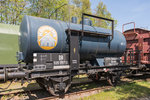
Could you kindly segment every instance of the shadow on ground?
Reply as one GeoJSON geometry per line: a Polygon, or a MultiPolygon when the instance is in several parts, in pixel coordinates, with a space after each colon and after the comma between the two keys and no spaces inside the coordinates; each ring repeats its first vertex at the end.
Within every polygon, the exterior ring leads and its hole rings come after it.
{"type": "MultiPolygon", "coordinates": [[[[118,99],[121,100],[127,100],[125,99],[130,100],[136,100],[133,98],[139,98],[144,96],[148,96],[150,93],[150,88],[146,86],[138,84],[137,82],[131,81],[122,81],[117,85],[120,85],[116,87],[108,90],[104,90],[104,92],[115,91],[116,94],[121,95],[122,95],[122,97],[118,99]]],[[[93,82],[85,84],[80,84],[71,86],[67,93],[71,93],[80,91],[85,90],[96,88],[98,87],[109,86],[108,82],[105,80],[104,80],[97,82],[93,82]]],[[[40,89],[40,90],[28,92],[27,93],[19,94],[17,97],[22,99],[29,100],[41,99],[43,98],[53,96],[49,94],[50,93],[43,89],[40,89]]],[[[23,87],[23,88],[26,92],[27,88],[30,88],[38,84],[36,83],[31,83],[30,85],[29,83],[27,87],[23,87]]],[[[132,76],[132,80],[137,80],[135,79],[142,80],[142,82],[146,82],[147,80],[147,79],[142,77],[139,79],[138,77],[134,78],[132,76]]],[[[15,95],[13,95],[9,97],[9,99],[14,98],[17,96],[15,95]]],[[[39,87],[38,85],[37,87],[39,87]]],[[[1,96],[0,98],[1,100],[1,96]]]]}
{"type": "MultiPolygon", "coordinates": [[[[69,89],[67,93],[71,93],[80,91],[85,90],[86,90],[99,87],[105,86],[109,86],[109,84],[105,81],[100,81],[98,82],[92,82],[85,84],[72,85],[69,89]]],[[[29,100],[42,99],[43,98],[53,96],[48,93],[50,92],[47,92],[47,91],[43,89],[44,90],[37,91],[31,92],[33,93],[28,92],[27,94],[28,98],[25,100],[29,100]]]]}
{"type": "Polygon", "coordinates": [[[143,97],[149,97],[150,95],[150,81],[146,78],[150,78],[150,75],[144,75],[146,76],[134,77],[130,77],[131,80],[129,81],[121,81],[119,85],[120,86],[118,86],[115,88],[113,88],[109,90],[105,90],[104,92],[107,92],[114,91],[116,95],[120,95],[120,98],[117,100],[136,100],[143,97]]]}

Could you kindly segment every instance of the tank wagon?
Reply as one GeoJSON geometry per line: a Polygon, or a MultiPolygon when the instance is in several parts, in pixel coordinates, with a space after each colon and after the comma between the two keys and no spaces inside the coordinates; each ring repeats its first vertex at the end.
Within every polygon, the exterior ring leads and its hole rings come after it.
{"type": "Polygon", "coordinates": [[[8,72],[5,67],[4,74],[0,74],[0,78],[5,80],[13,78],[35,79],[40,86],[46,89],[53,95],[58,95],[66,92],[71,84],[72,79],[75,75],[84,73],[88,74],[91,79],[95,80],[99,80],[102,76],[107,78],[111,85],[115,85],[122,71],[119,68],[123,66],[119,64],[118,57],[121,57],[126,49],[126,41],[124,35],[118,31],[114,31],[114,21],[110,19],[100,17],[83,13],[81,25],[76,23],[76,18],[70,23],[57,20],[40,18],[36,17],[28,16],[24,16],[20,28],[20,32],[21,34],[19,38],[19,44],[20,50],[17,54],[17,58],[20,66],[16,72],[8,72]],[[109,21],[112,23],[112,30],[105,29],[98,27],[93,27],[91,22],[89,19],[85,19],[85,16],[92,17],[109,21]],[[27,65],[21,66],[22,61],[27,65]],[[110,61],[114,60],[113,63],[110,61]]]}

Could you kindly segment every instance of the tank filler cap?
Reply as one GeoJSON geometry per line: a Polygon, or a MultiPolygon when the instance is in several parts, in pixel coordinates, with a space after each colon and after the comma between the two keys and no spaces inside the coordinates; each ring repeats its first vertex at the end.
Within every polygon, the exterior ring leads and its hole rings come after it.
{"type": "MultiPolygon", "coordinates": [[[[84,18],[84,22],[83,20],[85,26],[86,25],[92,26],[92,21],[88,18],[84,18]]],[[[80,24],[82,24],[82,21],[80,21],[80,24]]]]}
{"type": "Polygon", "coordinates": [[[77,24],[77,17],[72,17],[72,21],[70,22],[77,24]]]}

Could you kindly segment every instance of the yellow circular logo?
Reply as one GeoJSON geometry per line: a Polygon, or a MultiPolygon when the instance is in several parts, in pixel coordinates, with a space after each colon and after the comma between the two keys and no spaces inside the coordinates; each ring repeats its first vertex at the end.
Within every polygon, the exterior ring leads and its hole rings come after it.
{"type": "Polygon", "coordinates": [[[51,27],[46,25],[47,26],[41,26],[38,30],[38,35],[37,36],[38,40],[37,38],[39,46],[43,49],[48,50],[50,50],[54,48],[55,46],[56,48],[57,42],[57,33],[55,29],[51,27]]]}

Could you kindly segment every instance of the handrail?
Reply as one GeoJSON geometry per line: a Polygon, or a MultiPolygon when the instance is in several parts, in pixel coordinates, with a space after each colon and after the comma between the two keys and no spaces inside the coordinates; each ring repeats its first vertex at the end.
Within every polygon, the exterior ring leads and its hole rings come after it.
{"type": "Polygon", "coordinates": [[[84,13],[82,13],[82,37],[84,34],[84,16],[87,16],[96,18],[108,21],[112,22],[112,36],[111,34],[112,37],[110,41],[111,42],[113,40],[114,36],[114,20],[106,18],[93,15],[84,13]]]}
{"type": "Polygon", "coordinates": [[[124,27],[125,25],[134,24],[134,34],[135,32],[135,22],[128,22],[130,23],[126,23],[122,25],[122,33],[124,33],[124,27]]]}
{"type": "MultiPolygon", "coordinates": [[[[95,36],[100,36],[102,37],[113,36],[108,33],[105,33],[105,34],[101,32],[94,32],[88,31],[84,31],[84,35],[88,36],[86,35],[95,36]]],[[[82,34],[82,30],[80,30],[70,29],[70,31],[75,32],[78,34],[82,34]]],[[[68,31],[69,33],[69,29],[66,30],[69,35],[68,31]]]]}

